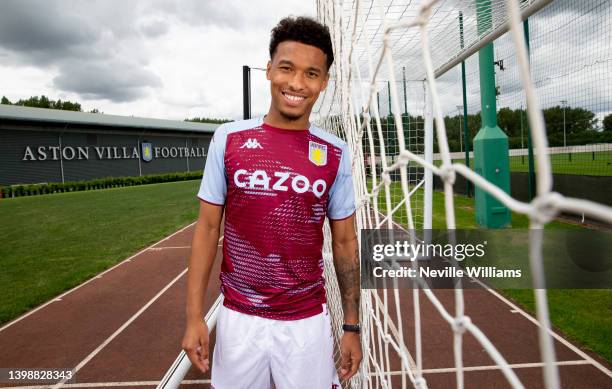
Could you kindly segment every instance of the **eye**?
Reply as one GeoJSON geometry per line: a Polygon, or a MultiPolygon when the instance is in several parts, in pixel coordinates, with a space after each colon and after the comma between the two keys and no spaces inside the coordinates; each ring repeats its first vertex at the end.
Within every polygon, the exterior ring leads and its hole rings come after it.
{"type": "Polygon", "coordinates": [[[314,72],[309,72],[308,75],[310,78],[316,78],[318,77],[318,73],[314,72]]]}
{"type": "Polygon", "coordinates": [[[279,69],[284,72],[287,72],[291,70],[289,66],[283,65],[285,66],[280,66],[279,69]]]}

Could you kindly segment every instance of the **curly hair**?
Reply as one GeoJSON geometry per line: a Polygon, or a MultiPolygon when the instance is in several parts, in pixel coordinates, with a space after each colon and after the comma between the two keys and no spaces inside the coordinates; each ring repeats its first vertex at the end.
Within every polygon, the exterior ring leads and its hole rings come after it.
{"type": "Polygon", "coordinates": [[[269,49],[271,59],[274,55],[277,47],[281,42],[288,41],[295,41],[316,47],[320,49],[326,54],[327,60],[327,71],[331,66],[334,59],[331,39],[328,27],[309,17],[285,17],[271,30],[271,37],[269,49]]]}

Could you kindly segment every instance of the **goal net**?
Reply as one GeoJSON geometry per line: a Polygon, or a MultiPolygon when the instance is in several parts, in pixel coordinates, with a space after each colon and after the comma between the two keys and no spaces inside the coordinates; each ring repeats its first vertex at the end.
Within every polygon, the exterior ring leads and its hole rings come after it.
{"type": "MultiPolygon", "coordinates": [[[[321,126],[345,139],[351,149],[353,173],[358,210],[356,216],[358,230],[402,228],[413,232],[432,229],[432,178],[437,175],[442,182],[444,194],[445,226],[450,232],[456,229],[453,184],[458,174],[494,197],[514,212],[527,215],[530,221],[530,239],[529,260],[533,273],[540,348],[546,387],[560,387],[550,326],[542,262],[542,228],[560,212],[583,214],[608,223],[612,222],[612,209],[589,201],[565,197],[552,191],[552,176],[546,134],[542,112],[529,71],[529,56],[521,22],[549,4],[552,0],[317,0],[318,19],[329,27],[335,52],[335,59],[328,88],[320,97],[312,117],[321,126]],[[443,115],[440,77],[485,46],[506,33],[511,36],[536,157],[537,193],[532,202],[523,202],[515,199],[462,164],[452,162],[443,115]],[[433,164],[434,137],[438,147],[440,163],[433,164]],[[459,11],[463,21],[461,37],[458,22],[459,11]]],[[[460,286],[453,291],[453,310],[447,309],[433,289],[423,288],[410,289],[362,289],[361,315],[364,358],[360,372],[346,387],[428,387],[423,372],[423,342],[421,320],[421,300],[426,298],[452,330],[453,342],[448,352],[454,362],[455,381],[458,388],[464,388],[463,339],[467,332],[476,339],[513,388],[522,388],[523,384],[495,345],[465,313],[464,292],[460,286]]],[[[328,303],[337,340],[341,337],[342,312],[341,301],[332,263],[329,229],[326,228],[325,256],[328,303]]]]}

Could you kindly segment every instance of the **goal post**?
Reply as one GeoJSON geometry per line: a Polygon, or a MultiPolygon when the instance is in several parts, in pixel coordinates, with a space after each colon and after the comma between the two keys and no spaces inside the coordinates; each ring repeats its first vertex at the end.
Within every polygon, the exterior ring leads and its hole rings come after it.
{"type": "MultiPolygon", "coordinates": [[[[316,122],[347,140],[353,157],[358,228],[383,229],[398,228],[417,231],[421,239],[433,226],[433,179],[436,175],[443,185],[445,224],[450,233],[456,230],[453,183],[459,175],[510,211],[527,215],[530,221],[529,262],[536,279],[535,296],[539,329],[539,347],[544,367],[544,380],[547,388],[560,388],[559,375],[552,341],[542,263],[542,228],[560,212],[584,213],[604,222],[612,222],[612,208],[595,203],[566,197],[552,191],[550,162],[542,111],[530,72],[521,22],[544,8],[552,0],[490,0],[490,7],[477,7],[481,0],[425,0],[418,2],[407,0],[380,1],[370,0],[317,0],[318,19],[329,27],[336,59],[331,71],[331,81],[313,113],[316,122]],[[529,124],[537,159],[538,195],[532,202],[518,201],[502,188],[463,164],[452,162],[442,106],[439,83],[448,71],[508,31],[511,36],[520,71],[520,87],[525,93],[529,124]],[[411,91],[423,90],[419,100],[401,96],[397,87],[405,69],[410,69],[408,77],[414,85],[411,91]],[[423,124],[417,131],[418,146],[406,140],[406,119],[420,115],[423,124]],[[491,22],[484,27],[478,26],[479,12],[487,12],[491,22]],[[462,42],[457,33],[458,10],[463,16],[462,42]],[[400,113],[402,104],[408,107],[407,116],[400,113]],[[438,162],[434,163],[434,147],[437,147],[438,162]],[[413,167],[421,174],[409,174],[413,167]]],[[[426,288],[416,289],[411,294],[397,289],[362,289],[362,311],[364,360],[360,374],[349,383],[349,387],[390,387],[396,377],[401,387],[427,388],[422,365],[422,344],[429,339],[422,339],[420,298],[426,298],[451,328],[453,335],[452,355],[457,389],[465,386],[463,359],[463,335],[469,333],[476,339],[513,388],[522,388],[523,384],[495,345],[465,313],[463,288],[459,287],[453,290],[454,312],[447,311],[434,290],[426,288]],[[404,332],[402,321],[413,321],[413,333],[404,332]],[[411,301],[412,310],[402,311],[405,301],[411,301]],[[409,351],[406,341],[409,339],[415,343],[409,351]]],[[[333,321],[341,322],[342,314],[339,293],[333,273],[326,271],[327,296],[333,321]]],[[[326,251],[326,267],[331,268],[331,251],[326,251]]],[[[342,332],[336,331],[337,340],[342,332]]]]}

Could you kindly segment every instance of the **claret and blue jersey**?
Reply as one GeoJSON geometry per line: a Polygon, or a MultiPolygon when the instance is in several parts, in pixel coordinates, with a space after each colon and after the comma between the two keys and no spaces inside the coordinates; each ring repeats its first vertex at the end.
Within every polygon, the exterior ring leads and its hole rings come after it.
{"type": "Polygon", "coordinates": [[[198,198],[206,202],[225,207],[223,257],[221,280],[225,307],[245,313],[280,320],[294,320],[315,315],[322,312],[321,304],[325,302],[322,253],[323,237],[322,229],[325,217],[338,221],[351,216],[355,210],[350,158],[346,143],[335,136],[314,126],[303,130],[291,130],[276,128],[263,123],[262,118],[223,124],[217,129],[211,142],[198,198]]]}

